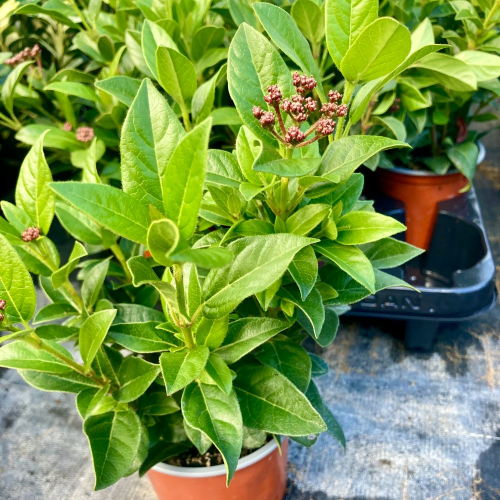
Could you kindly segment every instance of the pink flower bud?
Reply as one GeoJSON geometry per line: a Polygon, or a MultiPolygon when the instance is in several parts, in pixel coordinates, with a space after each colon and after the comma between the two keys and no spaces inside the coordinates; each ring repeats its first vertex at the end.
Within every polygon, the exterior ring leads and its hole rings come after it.
{"type": "Polygon", "coordinates": [[[72,126],[71,123],[67,122],[65,122],[62,128],[65,131],[70,131],[72,130],[72,126]]]}
{"type": "Polygon", "coordinates": [[[305,139],[305,135],[298,127],[294,126],[293,126],[288,129],[288,130],[285,136],[285,142],[293,144],[298,143],[304,140],[305,139]]]}
{"type": "Polygon", "coordinates": [[[305,107],[309,113],[316,111],[317,107],[317,103],[313,98],[309,97],[308,96],[305,100],[305,107]]]}
{"type": "Polygon", "coordinates": [[[338,106],[337,107],[336,113],[338,117],[343,117],[347,115],[348,109],[347,105],[343,104],[338,106]]]}
{"type": "Polygon", "coordinates": [[[264,97],[264,99],[267,103],[271,105],[280,103],[282,98],[282,94],[278,86],[279,85],[271,85],[267,87],[268,93],[268,95],[264,97]]]}
{"type": "Polygon", "coordinates": [[[4,310],[6,307],[6,301],[2,299],[0,299],[0,310],[4,310]]]}
{"type": "Polygon", "coordinates": [[[78,141],[83,142],[91,142],[94,137],[94,132],[93,128],[85,126],[81,127],[79,127],[76,131],[76,137],[78,141]]]}
{"type": "Polygon", "coordinates": [[[276,118],[274,113],[272,112],[263,112],[263,113],[259,121],[259,122],[263,128],[271,128],[274,126],[276,118]]]}
{"type": "Polygon", "coordinates": [[[323,118],[319,120],[318,120],[316,129],[318,134],[322,136],[326,136],[332,134],[335,127],[335,123],[332,119],[328,118],[323,118]]]}
{"type": "Polygon", "coordinates": [[[39,228],[35,227],[32,227],[28,228],[21,234],[23,241],[28,242],[30,242],[39,238],[41,234],[41,232],[39,228]]]}
{"type": "Polygon", "coordinates": [[[292,102],[287,98],[286,98],[282,101],[281,106],[282,110],[286,112],[290,112],[291,110],[292,102]]]}
{"type": "Polygon", "coordinates": [[[260,119],[262,117],[263,111],[260,106],[254,106],[252,110],[253,114],[256,119],[260,119]]]}
{"type": "Polygon", "coordinates": [[[342,99],[342,94],[341,94],[337,91],[330,90],[328,94],[329,99],[330,103],[334,103],[342,99]]]}

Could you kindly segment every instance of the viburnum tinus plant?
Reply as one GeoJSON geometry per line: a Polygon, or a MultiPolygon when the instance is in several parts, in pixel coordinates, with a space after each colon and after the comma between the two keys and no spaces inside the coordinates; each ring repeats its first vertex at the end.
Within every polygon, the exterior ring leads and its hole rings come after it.
{"type": "MultiPolygon", "coordinates": [[[[0,218],[0,292],[4,346],[0,348],[0,366],[15,368],[30,385],[42,390],[74,392],[92,454],[98,490],[138,470],[141,475],[157,463],[177,456],[219,450],[230,482],[243,449],[260,448],[268,439],[286,436],[306,446],[312,446],[320,433],[327,431],[345,446],[344,434],[318,391],[314,378],[327,372],[326,363],[301,345],[307,336],[325,348],[335,339],[340,315],[350,304],[389,286],[408,286],[382,269],[398,266],[421,251],[390,236],[405,230],[402,224],[373,210],[372,202],[360,198],[364,178],[354,170],[379,151],[407,145],[386,137],[347,136],[350,125],[350,98],[355,87],[395,71],[410,58],[410,32],[394,20],[373,18],[373,4],[365,16],[356,11],[357,32],[345,37],[354,24],[344,18],[326,25],[334,56],[346,81],[344,94],[326,91],[316,78],[310,47],[290,15],[271,4],[254,4],[269,36],[302,71],[289,68],[276,48],[265,36],[243,22],[232,41],[228,61],[228,87],[244,125],[239,129],[234,152],[209,148],[210,116],[188,131],[150,80],[144,79],[129,109],[121,133],[121,188],[105,185],[95,169],[83,182],[53,182],[43,151],[45,133],[41,135],[23,162],[16,190],[16,204],[1,202],[5,218],[0,218]],[[54,213],[76,243],[64,265],[49,236],[54,213]],[[36,293],[29,271],[39,276],[39,285],[51,303],[36,312],[36,293]]],[[[172,55],[160,47],[155,59],[172,55]]]]}

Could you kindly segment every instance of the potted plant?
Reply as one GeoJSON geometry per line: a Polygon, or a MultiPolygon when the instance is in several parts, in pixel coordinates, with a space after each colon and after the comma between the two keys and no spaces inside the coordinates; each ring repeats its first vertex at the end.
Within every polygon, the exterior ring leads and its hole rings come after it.
{"type": "MultiPolygon", "coordinates": [[[[328,372],[327,364],[301,346],[307,335],[323,347],[334,341],[341,314],[348,305],[389,286],[410,286],[383,271],[412,259],[420,250],[390,237],[406,229],[398,221],[374,212],[371,202],[360,198],[364,178],[354,170],[381,151],[407,145],[392,138],[349,134],[349,103],[355,87],[401,70],[430,48],[411,55],[409,30],[394,20],[373,15],[375,3],[353,6],[352,20],[362,20],[348,40],[344,35],[353,25],[348,18],[335,18],[336,3],[327,3],[327,34],[333,59],[338,60],[345,80],[344,95],[325,89],[312,75],[315,68],[308,43],[288,12],[267,3],[254,6],[271,40],[307,74],[292,71],[269,39],[244,22],[232,40],[228,61],[229,90],[244,126],[239,129],[234,153],[209,148],[211,116],[187,131],[153,82],[144,79],[130,107],[120,136],[122,188],[104,184],[97,172],[79,182],[54,182],[42,148],[48,132],[42,132],[23,162],[16,189],[16,203],[1,202],[5,218],[0,218],[0,311],[1,330],[0,366],[17,369],[26,382],[40,390],[74,392],[93,459],[97,489],[102,489],[137,471],[149,475],[160,498],[247,499],[278,500],[285,494],[287,437],[308,447],[326,430],[345,447],[342,430],[320,395],[313,378],[328,372]],[[75,241],[72,253],[64,264],[49,234],[55,214],[75,241]],[[36,312],[36,291],[28,270],[39,276],[38,283],[51,303],[36,312]]],[[[155,53],[160,83],[183,82],[186,62],[161,45],[155,53]]]]}
{"type": "MultiPolygon", "coordinates": [[[[429,247],[438,211],[438,202],[458,196],[467,189],[474,176],[480,150],[478,141],[481,136],[471,127],[477,122],[485,122],[498,119],[494,109],[494,100],[500,93],[500,61],[497,37],[498,31],[497,1],[474,4],[467,2],[436,2],[430,3],[415,1],[406,22],[413,27],[418,23],[412,34],[412,46],[414,50],[422,44],[442,43],[447,45],[442,52],[429,55],[417,62],[394,79],[381,82],[373,90],[372,96],[359,107],[357,113],[361,117],[360,130],[363,134],[385,135],[407,141],[412,146],[411,150],[392,151],[381,155],[377,162],[372,161],[370,167],[381,166],[377,173],[381,190],[388,195],[405,203],[407,232],[406,241],[425,249],[429,247]]],[[[360,94],[353,107],[366,97],[360,94]]]]}

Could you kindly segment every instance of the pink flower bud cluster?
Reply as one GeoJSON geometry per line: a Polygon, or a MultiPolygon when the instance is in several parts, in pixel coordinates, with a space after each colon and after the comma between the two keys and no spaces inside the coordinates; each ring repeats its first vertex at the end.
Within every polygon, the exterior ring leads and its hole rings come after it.
{"type": "Polygon", "coordinates": [[[28,242],[30,242],[39,238],[41,234],[41,232],[39,228],[35,227],[32,227],[28,228],[21,234],[23,241],[28,242]]]}
{"type": "Polygon", "coordinates": [[[64,131],[68,131],[68,132],[72,130],[72,126],[70,122],[65,122],[62,128],[64,131]]]}
{"type": "Polygon", "coordinates": [[[264,99],[269,105],[278,104],[281,102],[282,96],[281,90],[279,89],[278,85],[275,84],[267,87],[268,95],[264,97],[264,99]]]}
{"type": "Polygon", "coordinates": [[[41,49],[37,43],[32,48],[26,47],[21,51],[5,61],[5,64],[14,67],[21,63],[31,59],[35,59],[41,57],[41,49]]]}
{"type": "Polygon", "coordinates": [[[308,77],[305,75],[301,75],[297,72],[292,74],[293,84],[296,88],[297,93],[301,95],[306,94],[316,88],[317,84],[316,80],[312,76],[308,77]]]}
{"type": "Polygon", "coordinates": [[[305,140],[306,136],[299,128],[295,126],[292,126],[288,128],[288,129],[284,139],[287,144],[297,144],[305,140]]]}
{"type": "Polygon", "coordinates": [[[78,141],[83,142],[91,142],[94,137],[95,136],[93,128],[85,126],[81,126],[83,127],[79,127],[76,131],[76,137],[78,141]]]}
{"type": "Polygon", "coordinates": [[[259,106],[253,106],[253,114],[255,118],[259,120],[259,122],[263,128],[270,129],[274,126],[276,119],[274,112],[267,111],[263,111],[259,106]]]}
{"type": "Polygon", "coordinates": [[[336,123],[330,118],[320,118],[322,119],[318,120],[316,130],[318,134],[322,136],[326,136],[332,134],[334,130],[336,123]]]}

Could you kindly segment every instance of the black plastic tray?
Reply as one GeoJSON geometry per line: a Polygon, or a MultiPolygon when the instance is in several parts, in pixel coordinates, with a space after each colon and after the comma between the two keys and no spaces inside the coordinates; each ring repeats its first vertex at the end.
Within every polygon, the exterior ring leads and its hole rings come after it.
{"type": "MultiPolygon", "coordinates": [[[[497,300],[497,294],[495,286],[495,266],[474,188],[469,192],[439,204],[439,213],[429,251],[414,259],[403,266],[387,271],[413,285],[419,292],[404,288],[395,288],[381,291],[354,305],[346,315],[361,317],[384,318],[406,322],[405,340],[408,348],[426,350],[432,347],[440,323],[466,321],[485,313],[494,306],[497,300]]],[[[404,204],[376,192],[366,193],[371,199],[375,199],[375,207],[377,211],[394,217],[404,223],[405,219],[404,204]]]]}

